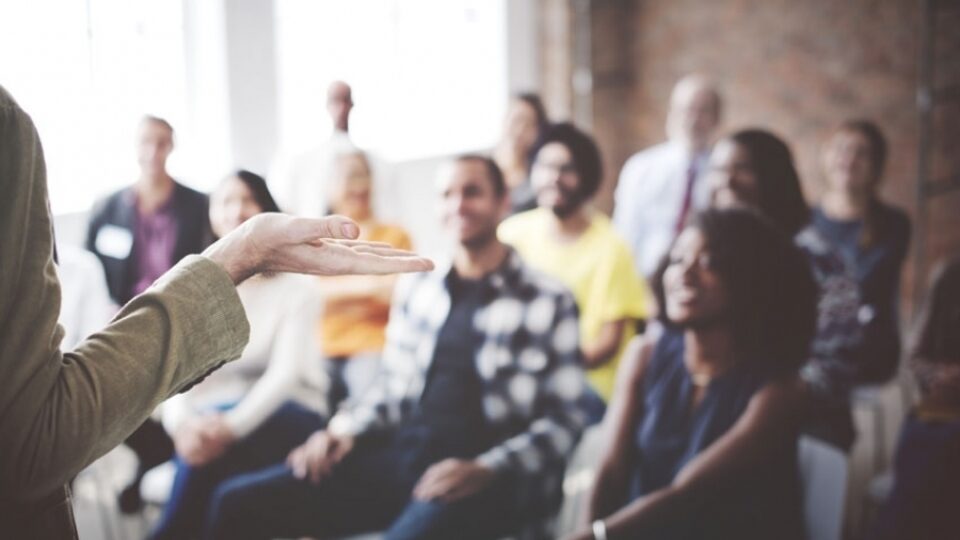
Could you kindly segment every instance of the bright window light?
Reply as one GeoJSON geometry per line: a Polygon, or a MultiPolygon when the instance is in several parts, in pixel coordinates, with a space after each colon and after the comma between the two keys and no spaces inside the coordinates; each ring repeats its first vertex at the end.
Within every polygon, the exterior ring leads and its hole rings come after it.
{"type": "MultiPolygon", "coordinates": [[[[96,198],[135,180],[137,172],[133,135],[138,119],[146,112],[167,118],[175,126],[185,122],[184,63],[181,3],[164,0],[29,0],[4,5],[0,26],[0,81],[34,120],[44,146],[51,206],[55,214],[87,210],[96,198]]],[[[174,174],[185,168],[174,152],[169,166],[174,174]]]]}
{"type": "Polygon", "coordinates": [[[358,145],[393,161],[442,155],[491,147],[500,128],[507,101],[506,5],[504,0],[355,0],[348,2],[319,2],[311,0],[277,0],[276,7],[281,147],[293,152],[318,145],[333,129],[325,110],[325,91],[330,81],[341,79],[352,85],[356,105],[351,120],[351,136],[358,145]]]}

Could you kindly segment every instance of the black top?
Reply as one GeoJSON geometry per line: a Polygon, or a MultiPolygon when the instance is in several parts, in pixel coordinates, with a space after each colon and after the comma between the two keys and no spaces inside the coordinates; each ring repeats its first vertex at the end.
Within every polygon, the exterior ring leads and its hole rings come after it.
{"type": "Polygon", "coordinates": [[[451,306],[449,314],[437,337],[435,349],[422,396],[410,420],[401,429],[404,439],[417,439],[425,465],[449,457],[471,458],[490,448],[497,441],[484,415],[482,402],[483,390],[481,379],[473,360],[484,338],[474,326],[474,315],[485,303],[490,288],[483,280],[463,280],[454,273],[450,277],[451,306]]]}
{"type": "MultiPolygon", "coordinates": [[[[692,408],[693,383],[684,363],[684,342],[682,330],[666,329],[655,348],[642,382],[643,396],[637,424],[634,429],[632,500],[669,486],[682,469],[728,431],[743,414],[753,396],[766,382],[766,377],[745,365],[740,365],[711,380],[701,401],[692,408]]],[[[731,477],[723,487],[704,499],[695,515],[667,524],[650,538],[667,539],[792,539],[802,537],[801,505],[795,443],[781,448],[766,448],[762,459],[736,477],[731,477]]]]}
{"type": "Polygon", "coordinates": [[[866,357],[873,358],[873,368],[864,374],[867,382],[883,382],[895,373],[900,351],[898,304],[898,297],[902,266],[907,255],[911,228],[909,219],[902,211],[876,201],[873,210],[875,217],[875,234],[870,246],[861,245],[863,220],[840,221],[827,217],[820,208],[815,208],[812,214],[812,223],[822,236],[830,242],[852,270],[860,291],[862,306],[859,319],[864,325],[863,343],[866,357]]]}

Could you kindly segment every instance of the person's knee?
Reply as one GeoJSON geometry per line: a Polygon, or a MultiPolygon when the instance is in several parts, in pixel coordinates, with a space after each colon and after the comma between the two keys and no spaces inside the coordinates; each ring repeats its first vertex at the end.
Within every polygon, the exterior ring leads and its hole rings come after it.
{"type": "Polygon", "coordinates": [[[450,506],[439,502],[423,501],[411,501],[393,523],[385,535],[385,540],[403,540],[422,539],[443,538],[450,511],[450,506]]]}

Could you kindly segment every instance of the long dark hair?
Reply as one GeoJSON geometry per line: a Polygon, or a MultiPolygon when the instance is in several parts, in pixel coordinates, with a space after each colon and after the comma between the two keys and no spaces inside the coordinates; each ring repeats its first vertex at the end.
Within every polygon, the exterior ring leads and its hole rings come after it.
{"type": "Polygon", "coordinates": [[[549,124],[549,118],[542,100],[538,94],[529,92],[522,93],[519,93],[514,96],[514,100],[522,102],[530,106],[533,110],[536,116],[538,136],[543,133],[543,132],[549,124]]]}
{"type": "Polygon", "coordinates": [[[255,201],[263,212],[280,212],[280,208],[275,201],[267,186],[266,180],[261,176],[247,170],[239,169],[231,174],[230,177],[235,177],[243,182],[250,191],[255,201]]]}
{"type": "Polygon", "coordinates": [[[934,272],[933,282],[919,316],[911,356],[928,362],[960,364],[960,258],[956,258],[940,265],[934,272]]]}
{"type": "Polygon", "coordinates": [[[795,167],[790,149],[785,142],[770,132],[759,129],[749,129],[736,132],[728,137],[730,141],[742,147],[749,154],[750,162],[758,183],[759,211],[778,224],[784,232],[792,236],[796,235],[810,220],[810,211],[803,194],[800,178],[795,167]]]}
{"type": "MultiPolygon", "coordinates": [[[[726,312],[737,352],[743,361],[765,374],[775,376],[793,373],[807,360],[810,341],[815,331],[817,288],[804,257],[795,247],[790,237],[758,212],[741,208],[726,209],[708,209],[696,215],[689,226],[698,230],[704,236],[712,267],[727,288],[729,301],[726,312]]],[[[666,299],[663,278],[669,263],[669,257],[665,255],[653,277],[652,287],[660,308],[659,319],[669,326],[677,326],[669,317],[664,308],[666,299]]]]}

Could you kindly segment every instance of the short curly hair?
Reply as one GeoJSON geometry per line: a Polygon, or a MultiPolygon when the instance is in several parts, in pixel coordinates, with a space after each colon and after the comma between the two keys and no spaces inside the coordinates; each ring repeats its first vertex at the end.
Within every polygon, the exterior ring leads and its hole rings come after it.
{"type": "Polygon", "coordinates": [[[531,151],[531,166],[543,147],[551,143],[559,143],[566,147],[571,154],[573,163],[580,181],[579,190],[582,200],[589,200],[599,189],[603,174],[601,154],[593,138],[570,123],[559,123],[551,125],[544,129],[531,151]]]}

